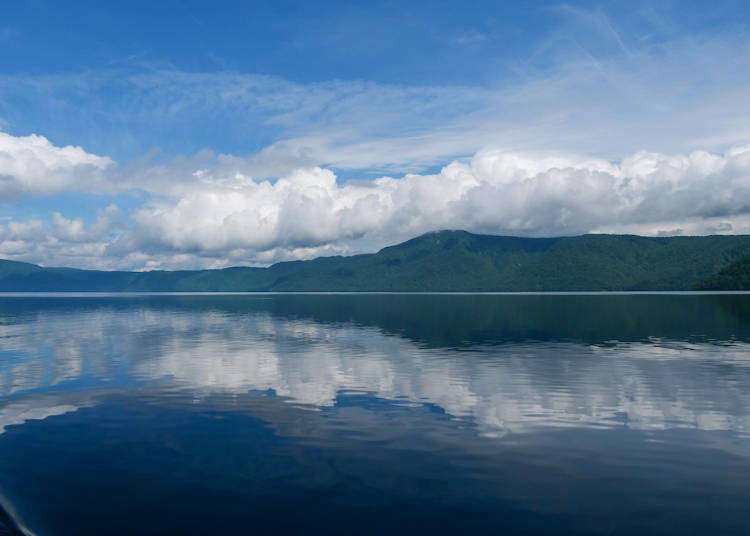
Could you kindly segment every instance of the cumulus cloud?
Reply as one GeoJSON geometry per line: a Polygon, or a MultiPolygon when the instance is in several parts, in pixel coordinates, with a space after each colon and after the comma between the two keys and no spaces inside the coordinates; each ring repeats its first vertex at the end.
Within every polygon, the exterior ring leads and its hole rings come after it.
{"type": "Polygon", "coordinates": [[[574,234],[603,230],[619,231],[637,226],[644,234],[658,234],[668,230],[689,229],[694,233],[740,231],[750,210],[750,148],[739,147],[721,155],[699,151],[686,155],[670,156],[642,151],[618,162],[564,155],[539,155],[500,151],[484,151],[466,162],[454,161],[436,174],[380,178],[373,181],[338,182],[333,172],[321,168],[301,169],[274,182],[258,181],[240,175],[230,181],[218,176],[213,183],[210,171],[203,172],[201,187],[174,200],[155,202],[132,213],[137,248],[218,255],[239,250],[250,256],[263,251],[282,250],[293,256],[294,250],[331,244],[369,242],[381,245],[436,229],[458,228],[481,232],[535,236],[574,234]]]}
{"type": "Polygon", "coordinates": [[[93,191],[108,187],[108,183],[102,172],[115,164],[110,158],[89,154],[80,147],[71,146],[59,147],[54,145],[44,136],[34,135],[18,137],[0,131],[0,201],[15,197],[23,193],[42,194],[49,194],[61,191],[93,191]]]}
{"type": "Polygon", "coordinates": [[[21,260],[39,263],[49,266],[69,266],[76,267],[109,268],[118,266],[125,259],[107,260],[107,249],[110,243],[126,229],[122,210],[115,205],[110,205],[98,212],[97,218],[87,225],[81,218],[67,218],[58,212],[54,212],[49,222],[34,218],[23,221],[9,221],[0,226],[0,258],[21,260]]]}
{"type": "Polygon", "coordinates": [[[5,151],[0,154],[0,168],[9,183],[22,191],[41,193],[70,188],[91,191],[142,191],[148,196],[126,214],[114,204],[102,209],[92,222],[58,210],[48,217],[0,222],[0,257],[47,264],[103,268],[180,268],[261,265],[283,260],[371,251],[425,232],[448,228],[487,233],[532,236],[574,235],[589,232],[629,232],[649,235],[739,233],[750,232],[750,147],[739,146],[722,153],[699,151],[674,156],[642,150],[618,162],[572,154],[482,150],[469,159],[453,161],[434,174],[409,174],[399,177],[384,176],[373,180],[343,180],[331,170],[318,166],[301,167],[276,179],[259,179],[249,174],[247,159],[205,152],[156,164],[147,161],[119,168],[109,158],[96,156],[75,147],[57,147],[41,136],[18,138],[2,134],[5,151]]]}

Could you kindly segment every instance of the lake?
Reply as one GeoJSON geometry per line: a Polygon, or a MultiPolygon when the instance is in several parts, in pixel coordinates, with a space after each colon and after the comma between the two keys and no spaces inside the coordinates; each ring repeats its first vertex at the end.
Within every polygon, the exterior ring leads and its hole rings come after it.
{"type": "Polygon", "coordinates": [[[749,534],[750,522],[750,295],[685,294],[493,295],[305,294],[195,295],[0,295],[0,534],[72,535],[91,534],[458,534],[749,534]]]}

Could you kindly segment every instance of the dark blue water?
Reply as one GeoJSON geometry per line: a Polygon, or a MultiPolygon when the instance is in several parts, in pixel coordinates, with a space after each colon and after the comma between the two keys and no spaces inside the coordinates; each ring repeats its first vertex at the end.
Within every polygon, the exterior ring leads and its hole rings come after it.
{"type": "Polygon", "coordinates": [[[198,296],[0,296],[0,504],[0,534],[21,530],[38,535],[125,534],[456,534],[749,534],[750,524],[750,295],[559,295],[555,296],[419,295],[206,295],[198,296]]]}

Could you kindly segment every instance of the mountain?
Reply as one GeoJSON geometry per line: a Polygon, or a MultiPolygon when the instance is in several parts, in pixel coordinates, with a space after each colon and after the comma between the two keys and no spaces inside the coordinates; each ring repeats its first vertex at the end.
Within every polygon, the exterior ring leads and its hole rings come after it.
{"type": "Polygon", "coordinates": [[[80,270],[67,268],[44,268],[31,264],[0,260],[0,291],[559,291],[612,290],[690,290],[718,277],[736,261],[750,254],[750,235],[690,237],[649,237],[599,234],[556,238],[527,238],[473,234],[463,231],[441,231],[424,235],[371,254],[277,263],[267,268],[236,267],[218,270],[128,272],[80,270]]]}
{"type": "Polygon", "coordinates": [[[750,290],[750,253],[731,263],[715,274],[707,278],[696,286],[697,289],[704,290],[750,290]]]}

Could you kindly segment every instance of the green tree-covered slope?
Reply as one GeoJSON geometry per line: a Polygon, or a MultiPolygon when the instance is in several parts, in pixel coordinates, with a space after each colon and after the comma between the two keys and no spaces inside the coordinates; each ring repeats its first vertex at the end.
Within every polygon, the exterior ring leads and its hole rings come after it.
{"type": "Polygon", "coordinates": [[[697,289],[706,290],[750,290],[750,253],[731,263],[715,274],[707,278],[696,286],[697,289]]]}
{"type": "Polygon", "coordinates": [[[219,270],[129,272],[76,270],[64,268],[43,268],[30,264],[0,261],[0,290],[5,291],[528,291],[635,290],[690,290],[731,263],[750,253],[750,236],[666,237],[644,237],[629,235],[590,235],[554,238],[525,238],[471,234],[463,231],[442,231],[424,235],[372,254],[279,263],[267,268],[231,268],[219,270]]]}

